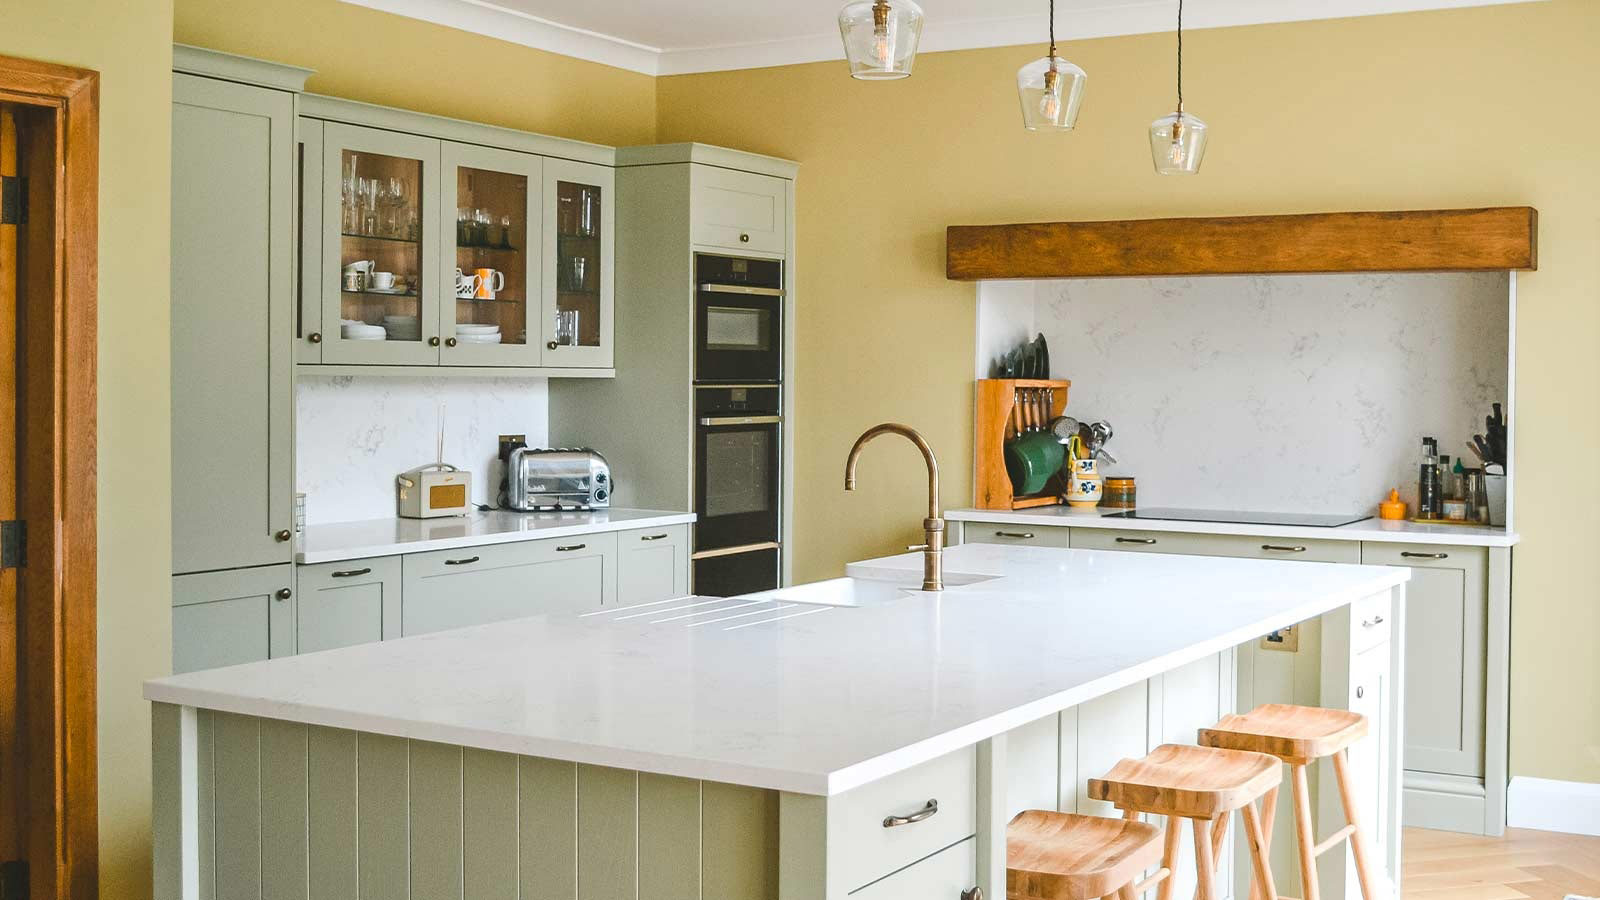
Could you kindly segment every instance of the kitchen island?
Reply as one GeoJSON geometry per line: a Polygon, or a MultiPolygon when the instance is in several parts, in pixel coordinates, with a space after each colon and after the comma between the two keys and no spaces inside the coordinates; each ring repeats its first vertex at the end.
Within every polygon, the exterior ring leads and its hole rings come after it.
{"type": "MultiPolygon", "coordinates": [[[[155,709],[156,896],[192,900],[227,897],[775,898],[804,900],[954,897],[976,885],[990,898],[1004,897],[1004,823],[1024,806],[1105,812],[1083,796],[1083,781],[1164,741],[1186,741],[1251,694],[1236,673],[1234,647],[1280,628],[1321,617],[1315,660],[1322,705],[1359,708],[1377,723],[1355,761],[1385,871],[1398,873],[1397,766],[1405,569],[973,545],[948,550],[943,594],[915,591],[922,560],[915,554],[852,564],[849,577],[739,598],[695,598],[543,616],[156,680],[145,685],[155,709]]],[[[1333,859],[1324,861],[1324,898],[1347,897],[1354,882],[1333,859]]],[[[1338,804],[1324,789],[1318,815],[1338,804]]]]}

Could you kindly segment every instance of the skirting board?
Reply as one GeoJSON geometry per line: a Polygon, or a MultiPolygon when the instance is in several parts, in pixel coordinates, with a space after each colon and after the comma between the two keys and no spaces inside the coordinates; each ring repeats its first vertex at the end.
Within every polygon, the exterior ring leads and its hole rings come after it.
{"type": "Polygon", "coordinates": [[[1508,797],[1508,826],[1600,836],[1600,784],[1556,780],[1522,776],[1511,778],[1508,797]]]}
{"type": "Polygon", "coordinates": [[[1503,833],[1504,823],[1489,817],[1483,782],[1476,779],[1406,771],[1403,777],[1403,808],[1402,821],[1405,826],[1472,834],[1497,836],[1503,833]]]}

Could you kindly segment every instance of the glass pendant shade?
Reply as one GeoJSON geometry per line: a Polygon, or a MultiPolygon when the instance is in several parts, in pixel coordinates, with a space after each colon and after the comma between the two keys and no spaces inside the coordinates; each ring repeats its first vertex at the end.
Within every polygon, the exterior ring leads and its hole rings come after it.
{"type": "Polygon", "coordinates": [[[1150,127],[1150,140],[1154,165],[1157,172],[1164,175],[1189,175],[1197,173],[1202,162],[1207,140],[1207,126],[1202,120],[1181,110],[1156,120],[1150,127]]]}
{"type": "Polygon", "coordinates": [[[886,80],[902,78],[911,74],[924,17],[922,9],[913,0],[859,0],[845,6],[837,18],[852,77],[864,80],[886,80]]]}
{"type": "Polygon", "coordinates": [[[1051,131],[1066,131],[1074,129],[1085,90],[1087,76],[1083,69],[1061,57],[1048,57],[1035,60],[1019,68],[1017,75],[1018,93],[1025,127],[1030,130],[1051,131]]]}

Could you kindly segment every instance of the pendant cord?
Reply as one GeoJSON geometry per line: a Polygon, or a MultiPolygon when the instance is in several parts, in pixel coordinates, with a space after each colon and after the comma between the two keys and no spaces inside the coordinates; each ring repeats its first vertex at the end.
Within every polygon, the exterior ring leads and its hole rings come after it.
{"type": "Polygon", "coordinates": [[[1178,110],[1181,114],[1183,107],[1183,82],[1182,78],[1183,72],[1182,65],[1183,35],[1182,28],[1183,0],[1178,0],[1177,33],[1177,88],[1178,110]]]}
{"type": "Polygon", "coordinates": [[[1054,30],[1054,0],[1049,0],[1049,56],[1053,62],[1056,55],[1056,42],[1054,30]]]}

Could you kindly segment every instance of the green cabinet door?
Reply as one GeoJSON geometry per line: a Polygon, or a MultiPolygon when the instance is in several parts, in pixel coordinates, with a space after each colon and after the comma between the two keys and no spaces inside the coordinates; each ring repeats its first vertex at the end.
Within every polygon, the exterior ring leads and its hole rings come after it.
{"type": "Polygon", "coordinates": [[[401,578],[401,560],[398,556],[302,566],[297,568],[297,652],[306,653],[377,641],[399,634],[401,578]]]}
{"type": "Polygon", "coordinates": [[[285,563],[290,561],[292,393],[293,178],[294,140],[293,96],[289,93],[180,74],[175,76],[172,127],[171,380],[173,572],[180,573],[285,563]]]}
{"type": "Polygon", "coordinates": [[[179,673],[262,660],[294,653],[292,565],[282,565],[174,576],[173,581],[172,639],[173,673],[179,673]]]}
{"type": "Polygon", "coordinates": [[[405,555],[402,564],[402,634],[410,635],[543,614],[589,611],[615,601],[616,533],[607,533],[405,555]]]}
{"type": "Polygon", "coordinates": [[[654,529],[638,529],[617,533],[618,545],[616,583],[616,602],[620,605],[646,603],[686,596],[689,591],[690,528],[687,524],[654,529]]]}

